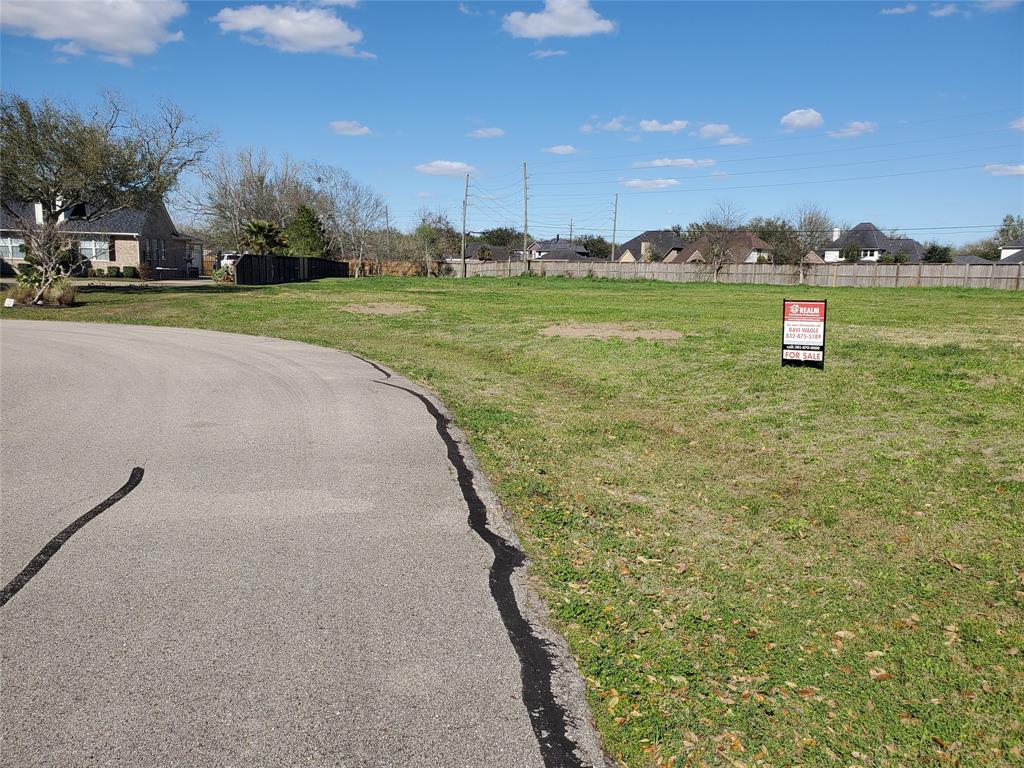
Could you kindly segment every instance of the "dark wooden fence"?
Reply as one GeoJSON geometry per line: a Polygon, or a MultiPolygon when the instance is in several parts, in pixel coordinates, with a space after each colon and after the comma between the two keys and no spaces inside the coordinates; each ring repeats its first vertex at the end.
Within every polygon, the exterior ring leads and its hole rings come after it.
{"type": "Polygon", "coordinates": [[[234,264],[235,280],[236,285],[263,285],[303,281],[331,277],[349,277],[348,263],[319,258],[245,254],[234,264]]]}

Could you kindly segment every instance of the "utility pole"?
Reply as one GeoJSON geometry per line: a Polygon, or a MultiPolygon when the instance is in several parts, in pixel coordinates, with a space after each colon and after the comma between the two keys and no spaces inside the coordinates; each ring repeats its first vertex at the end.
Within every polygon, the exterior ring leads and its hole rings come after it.
{"type": "Polygon", "coordinates": [[[573,220],[574,219],[570,218],[569,235],[569,246],[572,250],[573,242],[573,220]]]}
{"type": "Polygon", "coordinates": [[[610,259],[611,263],[615,263],[616,239],[617,215],[618,193],[616,193],[614,199],[613,225],[612,232],[612,239],[610,259]]]}
{"type": "Polygon", "coordinates": [[[461,251],[461,273],[463,278],[467,278],[466,251],[466,228],[469,184],[470,174],[467,173],[465,179],[465,188],[462,213],[461,251]]]}
{"type": "MultiPolygon", "coordinates": [[[[525,161],[522,164],[523,188],[523,204],[524,210],[523,233],[523,254],[524,266],[528,267],[527,255],[528,223],[528,194],[527,165],[525,161]]],[[[511,262],[510,260],[509,273],[511,277],[511,262]]]]}

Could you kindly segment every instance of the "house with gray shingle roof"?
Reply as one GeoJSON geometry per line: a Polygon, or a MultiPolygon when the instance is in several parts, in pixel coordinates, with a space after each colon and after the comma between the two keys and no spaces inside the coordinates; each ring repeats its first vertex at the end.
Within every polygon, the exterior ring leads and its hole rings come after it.
{"type": "Polygon", "coordinates": [[[917,264],[921,262],[924,251],[923,246],[916,240],[901,237],[891,238],[886,235],[874,225],[870,223],[861,223],[846,232],[835,231],[833,241],[824,248],[824,262],[838,262],[843,260],[841,252],[851,246],[855,247],[859,250],[861,262],[877,262],[886,254],[896,255],[902,252],[906,257],[905,263],[917,264]]]}
{"type": "MultiPolygon", "coordinates": [[[[751,232],[743,231],[731,232],[724,242],[725,262],[736,264],[772,261],[771,245],[751,232]]],[[[715,245],[706,235],[687,245],[674,254],[664,259],[664,263],[707,263],[713,259],[712,251],[715,245]]]]}
{"type": "MultiPolygon", "coordinates": [[[[178,230],[163,204],[157,204],[151,210],[123,209],[92,219],[85,205],[79,204],[63,215],[59,225],[61,231],[68,234],[88,268],[130,267],[149,272],[153,278],[186,277],[197,274],[202,265],[202,244],[178,230]]],[[[0,257],[8,269],[24,262],[24,229],[42,225],[43,218],[41,205],[10,203],[0,207],[0,257]]]]}
{"type": "Polygon", "coordinates": [[[543,258],[550,259],[555,258],[549,255],[554,252],[560,252],[560,258],[565,259],[571,255],[572,260],[585,259],[590,256],[586,248],[568,239],[562,239],[559,234],[552,240],[536,240],[531,243],[528,250],[528,258],[533,259],[543,258]]]}
{"type": "Polygon", "coordinates": [[[1015,264],[1024,263],[1024,237],[1021,237],[1000,246],[1000,263],[1015,264]]]}
{"type": "Polygon", "coordinates": [[[616,257],[619,262],[639,262],[662,261],[674,255],[686,247],[687,243],[673,231],[674,230],[648,230],[626,242],[616,248],[616,257]]]}

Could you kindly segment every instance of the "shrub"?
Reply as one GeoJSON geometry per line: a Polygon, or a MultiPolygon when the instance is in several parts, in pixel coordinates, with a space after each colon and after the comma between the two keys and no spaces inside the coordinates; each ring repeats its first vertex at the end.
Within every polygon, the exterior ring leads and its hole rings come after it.
{"type": "Polygon", "coordinates": [[[137,268],[138,275],[140,279],[145,280],[151,279],[152,273],[150,266],[147,264],[140,264],[137,268]]]}
{"type": "Polygon", "coordinates": [[[43,292],[43,301],[47,304],[56,304],[62,306],[68,306],[72,304],[76,298],[77,288],[67,280],[60,280],[53,283],[43,292]]]}
{"type": "Polygon", "coordinates": [[[120,277],[120,268],[117,266],[111,265],[106,267],[106,277],[120,277]]]}
{"type": "Polygon", "coordinates": [[[228,266],[223,266],[214,270],[212,274],[212,278],[215,282],[226,283],[234,283],[234,272],[232,267],[228,266]]]}
{"type": "Polygon", "coordinates": [[[19,285],[28,286],[38,286],[42,281],[42,275],[38,268],[32,264],[26,262],[17,266],[17,273],[18,271],[17,281],[19,285]]]}
{"type": "Polygon", "coordinates": [[[14,300],[16,304],[30,304],[36,291],[30,285],[24,284],[19,282],[11,287],[7,292],[5,298],[10,298],[14,300]]]}
{"type": "Polygon", "coordinates": [[[122,271],[125,278],[139,278],[139,273],[138,269],[134,266],[128,265],[124,267],[122,271]]]}

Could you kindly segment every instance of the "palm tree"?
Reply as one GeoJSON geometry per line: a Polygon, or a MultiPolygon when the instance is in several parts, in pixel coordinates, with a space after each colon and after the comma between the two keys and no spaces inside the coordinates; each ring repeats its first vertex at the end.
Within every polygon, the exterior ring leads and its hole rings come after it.
{"type": "Polygon", "coordinates": [[[244,249],[258,255],[271,254],[275,251],[282,250],[284,246],[281,230],[274,222],[253,219],[246,222],[244,228],[242,245],[244,249]]]}

